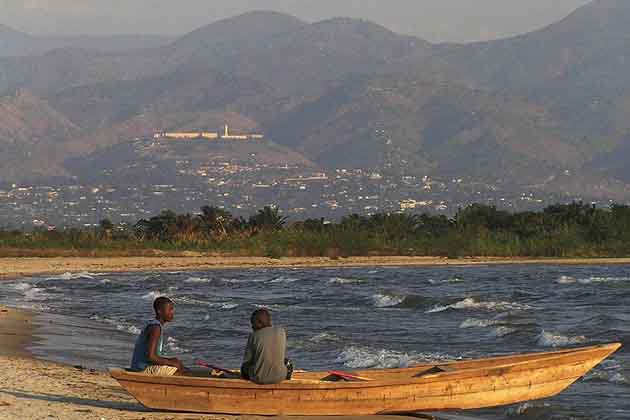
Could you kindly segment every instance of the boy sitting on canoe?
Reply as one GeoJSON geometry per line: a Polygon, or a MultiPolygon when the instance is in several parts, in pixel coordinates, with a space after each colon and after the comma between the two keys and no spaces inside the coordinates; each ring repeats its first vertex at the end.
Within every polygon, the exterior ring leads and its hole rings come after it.
{"type": "Polygon", "coordinates": [[[250,380],[258,384],[276,384],[291,378],[293,368],[291,363],[286,357],[286,349],[287,343],[285,330],[280,327],[272,327],[271,315],[267,309],[262,308],[253,312],[251,316],[251,323],[253,331],[249,336],[245,351],[244,360],[241,370],[241,375],[243,379],[250,380]]]}
{"type": "Polygon", "coordinates": [[[153,305],[156,317],[145,325],[136,341],[130,370],[144,373],[145,374],[161,376],[170,376],[176,373],[183,373],[184,368],[180,360],[176,358],[168,358],[162,357],[163,338],[162,333],[162,326],[167,323],[173,321],[174,317],[174,305],[172,301],[165,297],[159,297],[154,300],[153,305]]]}

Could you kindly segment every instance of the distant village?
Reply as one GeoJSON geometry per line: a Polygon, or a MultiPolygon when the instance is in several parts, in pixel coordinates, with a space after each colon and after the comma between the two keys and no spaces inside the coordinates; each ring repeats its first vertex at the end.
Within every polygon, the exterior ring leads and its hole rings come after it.
{"type": "Polygon", "coordinates": [[[223,132],[200,131],[184,132],[159,132],[154,134],[154,139],[185,140],[216,140],[239,141],[243,141],[260,140],[264,139],[264,135],[259,133],[234,134],[230,133],[229,125],[225,124],[223,132]]]}

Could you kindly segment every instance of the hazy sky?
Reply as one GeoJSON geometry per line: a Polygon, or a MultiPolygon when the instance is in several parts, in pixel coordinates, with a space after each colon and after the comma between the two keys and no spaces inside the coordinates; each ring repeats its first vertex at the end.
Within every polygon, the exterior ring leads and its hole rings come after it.
{"type": "Polygon", "coordinates": [[[460,41],[486,39],[526,32],[546,25],[563,17],[589,0],[168,0],[0,0],[0,23],[34,34],[83,34],[150,33],[180,34],[219,19],[251,10],[275,10],[285,12],[309,21],[313,21],[335,16],[347,16],[365,18],[384,25],[396,31],[417,35],[432,41],[460,41]]]}

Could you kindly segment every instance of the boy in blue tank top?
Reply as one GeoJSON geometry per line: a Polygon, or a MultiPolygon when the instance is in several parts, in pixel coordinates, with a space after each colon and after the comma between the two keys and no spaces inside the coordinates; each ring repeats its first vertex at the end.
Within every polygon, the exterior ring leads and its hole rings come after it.
{"type": "Polygon", "coordinates": [[[142,330],[136,341],[130,370],[152,375],[165,376],[173,375],[176,373],[183,373],[184,367],[178,358],[168,358],[162,357],[163,338],[162,335],[162,326],[167,323],[173,321],[174,317],[174,305],[172,301],[165,297],[159,297],[153,301],[153,307],[156,315],[155,319],[148,322],[142,330]]]}

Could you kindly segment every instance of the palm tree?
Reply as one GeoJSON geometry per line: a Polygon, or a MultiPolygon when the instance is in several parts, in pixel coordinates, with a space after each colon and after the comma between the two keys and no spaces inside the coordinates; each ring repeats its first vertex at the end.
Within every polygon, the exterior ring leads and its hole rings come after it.
{"type": "Polygon", "coordinates": [[[106,240],[110,240],[112,236],[112,233],[114,229],[114,224],[108,219],[102,219],[99,223],[98,235],[102,238],[106,240]]]}
{"type": "Polygon", "coordinates": [[[164,210],[157,216],[155,216],[148,220],[142,219],[135,224],[134,229],[141,239],[147,238],[161,240],[169,240],[173,237],[176,230],[177,217],[176,213],[170,210],[164,210]]]}
{"type": "Polygon", "coordinates": [[[234,218],[231,213],[225,210],[212,206],[205,206],[201,208],[202,214],[198,216],[201,221],[203,229],[214,237],[222,238],[228,235],[230,227],[234,218]]]}
{"type": "Polygon", "coordinates": [[[266,206],[255,215],[251,217],[249,222],[251,226],[258,230],[281,230],[286,223],[287,217],[280,215],[279,208],[275,207],[266,206]]]}

